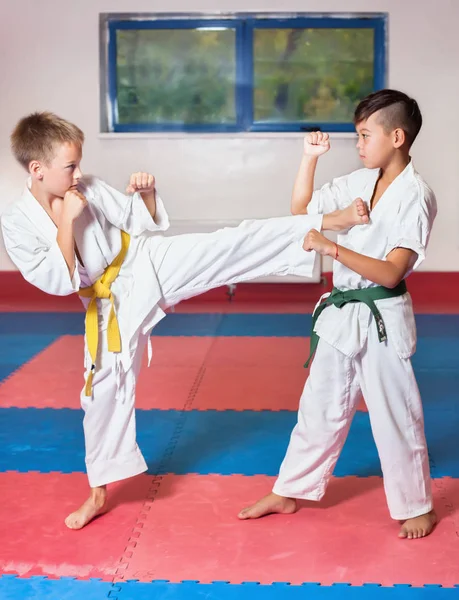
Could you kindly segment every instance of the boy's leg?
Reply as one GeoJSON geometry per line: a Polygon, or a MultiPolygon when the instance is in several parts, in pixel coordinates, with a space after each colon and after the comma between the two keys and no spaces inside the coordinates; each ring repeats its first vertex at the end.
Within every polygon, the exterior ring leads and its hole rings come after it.
{"type": "Polygon", "coordinates": [[[356,362],[356,368],[365,400],[368,408],[373,434],[381,461],[386,495],[390,513],[393,519],[405,521],[400,533],[400,537],[423,537],[432,531],[436,519],[433,508],[430,473],[427,448],[425,437],[422,403],[410,359],[400,359],[389,339],[386,343],[379,343],[375,326],[372,323],[369,329],[366,347],[356,362]]]}
{"type": "Polygon", "coordinates": [[[160,242],[154,240],[153,263],[161,286],[165,305],[171,305],[216,287],[253,279],[274,274],[281,275],[291,274],[308,277],[312,275],[316,253],[303,250],[303,239],[310,229],[321,229],[322,216],[296,216],[259,220],[244,221],[237,227],[225,228],[211,233],[182,235],[162,238],[160,242]]]}
{"type": "Polygon", "coordinates": [[[272,512],[293,512],[283,508],[292,506],[292,501],[286,502],[278,500],[298,498],[312,500],[320,500],[324,494],[328,483],[348,433],[360,396],[360,392],[352,360],[320,339],[312,367],[301,398],[297,424],[293,430],[288,448],[272,493],[240,513],[239,518],[256,518],[272,512]]]}
{"type": "Polygon", "coordinates": [[[257,220],[245,220],[237,227],[225,228],[209,234],[192,234],[161,238],[152,237],[152,258],[163,292],[164,305],[172,305],[213,288],[236,283],[270,275],[294,275],[308,277],[312,275],[316,256],[314,252],[306,252],[303,248],[304,237],[312,228],[321,231],[338,231],[369,222],[366,205],[361,199],[357,199],[348,208],[325,215],[303,215],[257,220]]]}
{"type": "MultiPolygon", "coordinates": [[[[134,476],[147,470],[147,466],[136,442],[135,401],[135,386],[147,337],[141,335],[132,367],[121,379],[122,384],[117,392],[116,379],[116,354],[108,352],[106,331],[101,331],[99,335],[97,366],[93,381],[92,397],[85,396],[84,388],[81,394],[81,403],[85,414],[83,423],[84,427],[86,454],[86,466],[91,493],[89,499],[76,511],[67,517],[66,522],[67,526],[73,529],[79,529],[104,510],[106,502],[106,484],[134,476]]],[[[92,362],[87,357],[86,364],[92,362]]]]}

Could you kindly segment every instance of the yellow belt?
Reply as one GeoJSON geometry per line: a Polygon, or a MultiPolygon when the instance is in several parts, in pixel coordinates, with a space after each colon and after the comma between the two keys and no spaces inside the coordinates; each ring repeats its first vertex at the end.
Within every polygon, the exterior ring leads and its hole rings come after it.
{"type": "Polygon", "coordinates": [[[107,333],[108,343],[108,350],[111,352],[121,352],[121,339],[119,326],[115,311],[114,298],[110,288],[118,275],[129,247],[130,237],[126,232],[121,231],[121,239],[122,245],[121,250],[110,265],[107,267],[102,275],[92,286],[80,289],[78,293],[80,296],[91,299],[86,312],[85,325],[87,345],[92,361],[91,369],[86,382],[85,391],[85,396],[91,396],[92,392],[92,383],[94,374],[96,367],[96,361],[99,338],[97,299],[109,299],[111,303],[111,308],[108,321],[107,333]]]}

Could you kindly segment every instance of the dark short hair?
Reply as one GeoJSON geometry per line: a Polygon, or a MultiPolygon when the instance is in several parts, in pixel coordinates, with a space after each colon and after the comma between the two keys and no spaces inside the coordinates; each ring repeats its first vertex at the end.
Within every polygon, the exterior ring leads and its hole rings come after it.
{"type": "Polygon", "coordinates": [[[357,124],[367,119],[377,111],[381,111],[380,123],[388,133],[397,128],[403,129],[407,137],[409,147],[414,142],[422,126],[422,116],[417,102],[404,93],[396,90],[387,89],[383,89],[367,96],[360,102],[355,110],[354,119],[354,123],[357,124]]]}

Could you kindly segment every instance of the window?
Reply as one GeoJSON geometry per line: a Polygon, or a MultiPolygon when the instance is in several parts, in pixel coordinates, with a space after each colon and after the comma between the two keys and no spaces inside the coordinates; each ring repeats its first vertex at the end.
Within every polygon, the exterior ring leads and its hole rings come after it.
{"type": "Polygon", "coordinates": [[[304,131],[316,129],[327,131],[353,131],[352,116],[357,102],[372,91],[383,88],[385,84],[385,40],[386,16],[378,14],[354,16],[326,16],[304,15],[286,18],[271,16],[237,15],[222,18],[142,17],[102,15],[102,27],[108,34],[108,45],[103,44],[105,72],[102,114],[105,130],[123,132],[162,131],[213,132],[254,131],[304,131]]]}

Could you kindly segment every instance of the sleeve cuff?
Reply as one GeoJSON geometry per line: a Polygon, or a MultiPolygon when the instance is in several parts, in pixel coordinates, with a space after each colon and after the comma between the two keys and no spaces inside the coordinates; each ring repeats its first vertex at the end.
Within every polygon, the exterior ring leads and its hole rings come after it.
{"type": "Polygon", "coordinates": [[[132,197],[131,211],[135,214],[134,221],[136,224],[136,230],[140,233],[143,231],[166,231],[169,227],[169,218],[163,202],[158,193],[156,193],[156,210],[154,219],[153,219],[146,206],[139,192],[135,192],[132,197]]]}
{"type": "Polygon", "coordinates": [[[317,215],[322,213],[323,211],[321,210],[320,203],[320,190],[318,190],[313,192],[311,200],[307,206],[307,214],[310,215],[317,215]]]}
{"type": "Polygon", "coordinates": [[[387,248],[386,253],[386,257],[393,250],[400,248],[404,248],[412,251],[417,254],[417,259],[412,269],[413,270],[417,269],[425,259],[425,249],[419,241],[415,240],[411,240],[407,238],[401,238],[395,243],[390,244],[387,248]]]}
{"type": "Polygon", "coordinates": [[[162,200],[158,193],[156,193],[156,212],[154,222],[157,228],[161,231],[165,231],[170,227],[169,218],[166,209],[162,200]]]}

